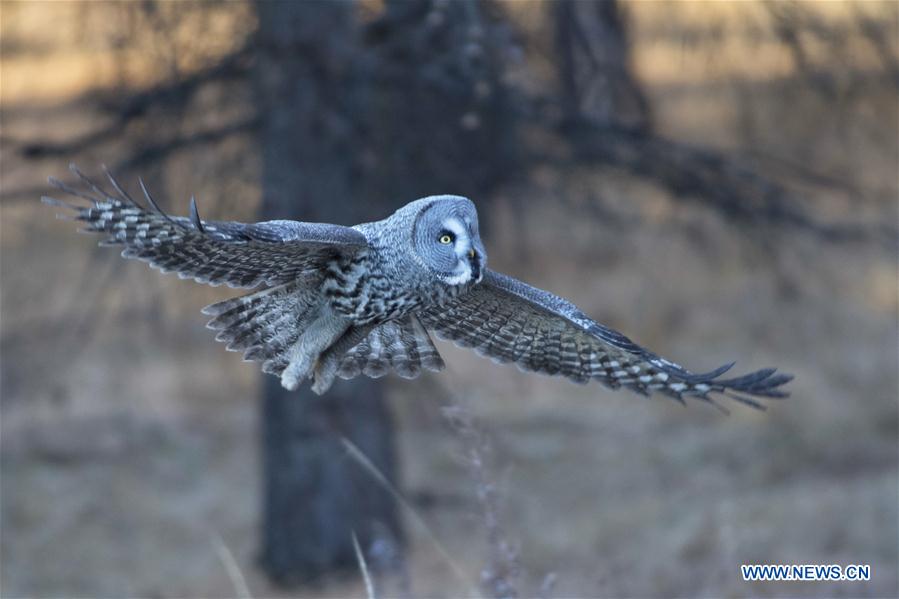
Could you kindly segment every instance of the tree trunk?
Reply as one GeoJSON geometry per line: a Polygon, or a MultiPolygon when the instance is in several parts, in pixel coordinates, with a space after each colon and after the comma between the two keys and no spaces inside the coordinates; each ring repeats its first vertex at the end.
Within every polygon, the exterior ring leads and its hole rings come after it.
{"type": "MultiPolygon", "coordinates": [[[[364,549],[377,541],[380,547],[396,547],[401,538],[396,502],[359,465],[348,458],[340,437],[346,437],[359,447],[390,481],[396,472],[391,420],[378,383],[367,378],[337,382],[328,394],[317,398],[306,388],[296,392],[285,391],[276,377],[266,376],[262,387],[262,448],[264,480],[261,564],[271,578],[285,585],[305,581],[341,567],[357,568],[351,535],[355,533],[364,549]]],[[[351,2],[270,2],[258,1],[258,61],[254,82],[262,123],[259,141],[262,155],[263,219],[282,218],[352,224],[368,216],[354,200],[352,130],[346,115],[339,110],[343,96],[353,93],[350,80],[356,44],[351,2]]]]}
{"type": "Polygon", "coordinates": [[[638,82],[634,79],[630,65],[630,50],[627,32],[620,5],[616,0],[586,0],[577,2],[563,1],[550,3],[555,31],[554,39],[560,80],[560,95],[566,119],[571,123],[586,119],[600,126],[623,126],[641,130],[651,130],[651,116],[648,102],[638,82]]]}

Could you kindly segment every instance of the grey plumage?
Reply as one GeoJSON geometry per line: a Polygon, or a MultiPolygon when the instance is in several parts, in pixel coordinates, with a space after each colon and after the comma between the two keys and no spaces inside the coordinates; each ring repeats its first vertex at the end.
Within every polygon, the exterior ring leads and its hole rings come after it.
{"type": "Polygon", "coordinates": [[[213,317],[208,324],[230,351],[244,351],[244,359],[262,362],[262,371],[279,376],[285,388],[294,389],[306,378],[314,378],[313,391],[323,394],[337,377],[382,376],[390,371],[412,379],[424,370],[439,371],[445,366],[427,331],[500,362],[513,362],[524,370],[563,376],[580,383],[596,380],[612,388],[624,387],[642,394],[657,392],[682,401],[686,395],[710,401],[716,392],[760,408],[754,398],[785,397],[782,386],[793,377],[767,369],[730,379],[719,378],[732,364],[704,374],[695,374],[637,345],[623,335],[590,319],[568,301],[486,268],[486,252],[479,237],[477,213],[471,201],[458,196],[434,196],[411,202],[384,220],[350,227],[282,220],[250,224],[201,220],[195,200],[191,198],[188,217],[172,217],[162,212],[141,181],[147,207],[131,198],[109,173],[110,193],[72,167],[83,186],[75,188],[51,178],[58,189],[90,202],[82,206],[44,197],[46,203],[71,209],[88,231],[107,235],[101,245],[123,245],[122,256],[147,261],[151,266],[208,284],[263,289],[206,307],[203,312],[213,317]]]}
{"type": "Polygon", "coordinates": [[[344,379],[351,379],[362,374],[374,378],[378,378],[385,375],[392,370],[403,378],[414,379],[421,373],[422,369],[438,372],[444,369],[444,362],[428,334],[415,315],[409,314],[395,321],[391,321],[378,326],[359,343],[346,352],[341,358],[337,375],[344,379]]]}
{"type": "Polygon", "coordinates": [[[656,391],[679,400],[687,395],[711,401],[710,393],[724,393],[739,401],[759,408],[758,403],[745,395],[774,398],[786,396],[779,388],[793,377],[766,369],[735,379],[723,380],[716,378],[734,366],[729,364],[708,373],[695,374],[639,346],[623,335],[588,318],[570,302],[505,275],[488,270],[482,283],[463,296],[450,301],[444,305],[427,308],[420,315],[421,322],[441,339],[448,339],[501,363],[513,362],[524,370],[563,376],[581,384],[596,380],[613,389],[624,387],[645,395],[656,391]]]}

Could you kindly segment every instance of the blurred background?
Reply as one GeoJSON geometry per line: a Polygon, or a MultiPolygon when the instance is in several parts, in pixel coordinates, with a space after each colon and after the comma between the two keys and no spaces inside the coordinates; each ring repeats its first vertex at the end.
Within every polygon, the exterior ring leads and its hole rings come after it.
{"type": "Polygon", "coordinates": [[[472,2],[361,0],[354,2],[3,2],[0,6],[0,252],[0,410],[0,595],[13,596],[365,596],[350,533],[355,531],[380,593],[404,596],[893,596],[899,595],[899,571],[897,205],[899,161],[899,5],[889,2],[472,2]],[[573,300],[589,315],[691,369],[704,370],[736,358],[739,372],[773,365],[796,375],[791,396],[762,412],[726,403],[730,416],[699,402],[677,403],[522,373],[438,342],[449,368],[418,380],[338,383],[331,397],[281,393],[275,380],[214,342],[199,308],[235,294],[163,276],[81,235],[38,202],[50,175],[69,181],[69,161],[96,176],[104,163],[134,192],[140,175],[165,209],[183,215],[193,193],[205,218],[249,221],[276,217],[349,224],[382,217],[423,194],[460,193],[477,203],[491,266],[573,300]],[[739,576],[742,563],[871,564],[873,580],[863,583],[746,583],[739,576]],[[389,480],[401,502],[378,482],[369,464],[389,480]]]}

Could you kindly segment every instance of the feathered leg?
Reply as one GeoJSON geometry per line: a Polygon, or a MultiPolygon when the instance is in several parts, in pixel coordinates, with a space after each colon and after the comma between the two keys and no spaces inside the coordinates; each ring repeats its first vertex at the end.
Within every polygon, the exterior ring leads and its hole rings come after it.
{"type": "MultiPolygon", "coordinates": [[[[334,313],[328,305],[321,305],[317,316],[288,351],[288,363],[281,375],[281,382],[283,387],[289,390],[295,390],[301,381],[311,376],[322,354],[338,340],[350,328],[351,322],[345,317],[334,313]]],[[[318,394],[323,393],[330,385],[324,387],[320,386],[312,388],[318,394]]]]}
{"type": "Polygon", "coordinates": [[[357,345],[374,329],[374,325],[352,326],[329,347],[322,354],[317,361],[314,371],[314,383],[311,390],[320,396],[331,387],[336,377],[343,358],[348,351],[357,345]]]}
{"type": "Polygon", "coordinates": [[[315,280],[298,281],[208,306],[202,311],[214,317],[207,326],[219,332],[215,339],[229,344],[227,349],[234,351],[245,351],[244,359],[263,362],[263,372],[280,376],[284,387],[294,390],[301,380],[310,375],[317,357],[346,330],[348,324],[343,318],[333,314],[323,302],[317,289],[319,282],[315,280]]]}

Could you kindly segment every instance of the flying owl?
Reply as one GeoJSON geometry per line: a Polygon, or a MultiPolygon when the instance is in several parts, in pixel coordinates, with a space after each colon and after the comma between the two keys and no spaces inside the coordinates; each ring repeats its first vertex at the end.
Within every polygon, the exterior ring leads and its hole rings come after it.
{"type": "Polygon", "coordinates": [[[73,165],[71,169],[82,183],[77,189],[51,177],[51,185],[90,204],[73,204],[44,196],[44,203],[71,209],[87,231],[106,235],[101,245],[123,246],[122,257],[140,259],[161,270],[203,283],[259,290],[208,306],[202,312],[212,317],[207,326],[217,331],[216,340],[227,343],[227,350],[243,351],[245,360],[261,362],[263,372],[279,376],[282,386],[293,391],[307,378],[313,379],[312,390],[320,395],[330,388],[336,378],[379,377],[393,371],[403,378],[416,378],[423,370],[440,371],[445,365],[428,332],[501,363],[514,362],[523,370],[566,377],[581,384],[595,380],[613,389],[624,387],[645,395],[657,392],[680,401],[687,395],[714,403],[712,394],[721,394],[755,407],[762,407],[754,398],[785,398],[782,386],[793,377],[766,368],[737,378],[721,379],[732,363],[703,374],[694,373],[639,346],[625,336],[588,318],[569,301],[487,268],[487,255],[479,235],[477,210],[469,199],[452,195],[431,196],[411,202],[383,220],[351,226],[278,220],[250,224],[201,220],[192,197],[187,218],[164,213],[140,181],[146,205],[133,199],[107,171],[111,192],[89,179],[73,165]]]}

